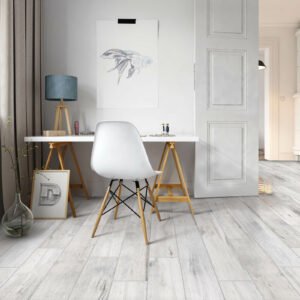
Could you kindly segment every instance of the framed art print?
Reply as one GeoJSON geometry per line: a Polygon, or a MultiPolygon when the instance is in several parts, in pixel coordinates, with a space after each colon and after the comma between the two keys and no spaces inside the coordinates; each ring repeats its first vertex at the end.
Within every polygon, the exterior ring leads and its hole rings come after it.
{"type": "Polygon", "coordinates": [[[35,219],[63,219],[67,217],[68,194],[69,190],[69,186],[70,170],[35,170],[33,180],[32,192],[31,201],[31,209],[35,219]]]}
{"type": "Polygon", "coordinates": [[[117,20],[101,20],[97,21],[97,47],[96,51],[97,63],[97,104],[98,108],[112,108],[116,109],[129,108],[156,108],[158,105],[158,20],[115,19],[117,20]]]}

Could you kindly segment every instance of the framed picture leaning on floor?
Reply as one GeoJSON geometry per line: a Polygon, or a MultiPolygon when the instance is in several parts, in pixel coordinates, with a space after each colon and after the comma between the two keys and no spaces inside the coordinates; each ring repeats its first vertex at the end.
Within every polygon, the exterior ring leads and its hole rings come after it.
{"type": "Polygon", "coordinates": [[[30,206],[35,219],[63,219],[67,217],[68,194],[69,190],[70,170],[35,170],[33,179],[31,201],[30,206]]]}

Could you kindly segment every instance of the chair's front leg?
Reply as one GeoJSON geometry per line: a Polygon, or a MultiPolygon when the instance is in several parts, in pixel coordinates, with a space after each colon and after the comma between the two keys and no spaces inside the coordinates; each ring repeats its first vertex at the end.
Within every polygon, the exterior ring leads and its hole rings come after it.
{"type": "Polygon", "coordinates": [[[135,183],[136,185],[136,189],[138,202],[139,210],[141,221],[143,232],[144,236],[145,244],[148,245],[148,241],[146,225],[144,213],[142,203],[140,192],[139,182],[136,181],[135,183]]]}
{"type": "Polygon", "coordinates": [[[103,200],[100,210],[98,214],[98,216],[94,226],[92,234],[92,239],[95,235],[96,231],[101,219],[103,213],[106,206],[107,201],[109,197],[111,187],[112,183],[112,181],[107,189],[106,193],[103,200]]]}

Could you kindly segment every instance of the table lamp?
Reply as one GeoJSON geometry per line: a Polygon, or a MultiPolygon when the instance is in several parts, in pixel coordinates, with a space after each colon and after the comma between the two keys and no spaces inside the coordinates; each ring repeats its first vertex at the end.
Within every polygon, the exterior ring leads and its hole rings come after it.
{"type": "Polygon", "coordinates": [[[45,78],[45,98],[50,101],[60,101],[56,108],[54,130],[61,130],[62,126],[62,118],[63,112],[65,115],[68,135],[72,134],[70,122],[69,112],[67,107],[64,102],[67,101],[77,101],[77,77],[66,75],[47,75],[45,78]]]}

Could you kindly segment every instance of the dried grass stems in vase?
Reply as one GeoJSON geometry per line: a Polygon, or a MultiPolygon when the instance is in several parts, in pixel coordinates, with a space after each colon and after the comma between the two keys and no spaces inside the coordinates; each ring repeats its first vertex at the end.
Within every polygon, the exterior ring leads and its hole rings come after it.
{"type": "MultiPolygon", "coordinates": [[[[30,209],[22,202],[21,197],[21,182],[20,161],[25,158],[26,158],[34,151],[39,147],[36,146],[27,145],[23,147],[15,147],[16,143],[16,139],[13,146],[8,145],[4,135],[4,140],[2,146],[2,151],[7,154],[11,169],[14,173],[15,181],[15,197],[14,201],[12,205],[5,213],[2,218],[2,227],[6,235],[13,237],[20,237],[26,234],[30,229],[33,223],[33,215],[30,209]]],[[[6,125],[6,131],[12,128],[12,119],[8,118],[6,125]]]]}

